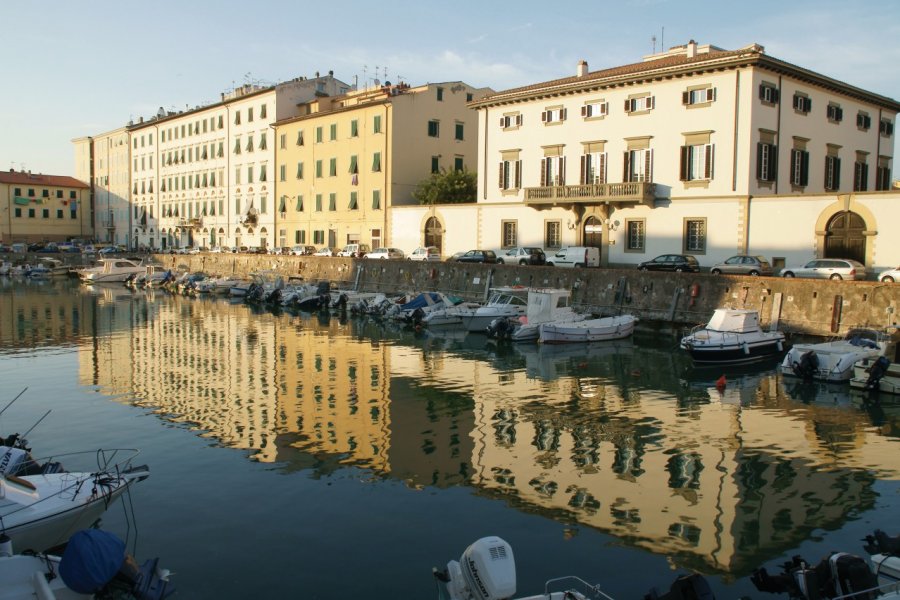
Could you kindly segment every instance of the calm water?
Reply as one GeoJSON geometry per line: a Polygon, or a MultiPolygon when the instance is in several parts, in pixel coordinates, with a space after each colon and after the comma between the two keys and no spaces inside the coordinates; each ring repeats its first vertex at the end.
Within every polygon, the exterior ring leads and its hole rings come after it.
{"type": "Polygon", "coordinates": [[[139,447],[152,475],[132,495],[136,522],[130,524],[121,505],[105,513],[103,527],[128,538],[140,558],[159,555],[174,572],[180,598],[434,598],[431,566],[442,566],[478,537],[494,533],[512,543],[522,594],[539,592],[546,578],[573,574],[601,584],[614,598],[640,598],[652,586],[667,587],[676,573],[694,569],[707,575],[719,598],[761,597],[746,577],[756,566],[773,566],[799,552],[813,561],[833,549],[863,553],[859,539],[876,527],[895,530],[900,507],[900,406],[897,400],[869,407],[842,387],[793,387],[769,370],[730,374],[724,394],[713,387],[721,372],[693,373],[672,340],[642,340],[605,347],[494,347],[478,336],[417,334],[374,321],[259,311],[223,300],[185,298],[106,287],[92,291],[67,282],[31,284],[0,279],[0,407],[27,386],[28,390],[0,419],[0,432],[25,431],[48,410],[53,411],[28,437],[37,455],[105,447],[139,447]]]}

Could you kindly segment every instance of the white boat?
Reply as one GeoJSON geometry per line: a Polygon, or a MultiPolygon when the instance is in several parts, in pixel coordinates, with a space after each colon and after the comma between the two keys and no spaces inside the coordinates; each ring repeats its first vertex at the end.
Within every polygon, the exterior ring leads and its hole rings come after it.
{"type": "Polygon", "coordinates": [[[568,324],[587,319],[588,315],[575,312],[570,303],[572,294],[569,290],[553,288],[546,289],[532,289],[528,291],[526,315],[517,319],[501,318],[496,320],[490,324],[487,331],[489,336],[519,342],[538,341],[540,333],[540,325],[545,323],[568,324]]]}
{"type": "Polygon", "coordinates": [[[40,553],[13,554],[12,542],[0,540],[0,600],[84,600],[104,598],[130,598],[140,600],[162,600],[176,590],[169,584],[169,571],[159,568],[157,559],[148,560],[140,567],[125,550],[125,543],[113,534],[96,528],[75,532],[62,555],[40,553]]]}
{"type": "Polygon", "coordinates": [[[123,283],[129,276],[143,274],[146,270],[146,266],[134,260],[123,258],[100,258],[98,266],[79,271],[79,275],[82,282],[88,284],[113,283],[123,283]]]}
{"type": "Polygon", "coordinates": [[[821,380],[829,382],[848,382],[853,375],[853,370],[856,363],[865,359],[876,359],[885,353],[891,344],[896,345],[896,338],[899,330],[895,328],[892,333],[866,328],[856,328],[848,331],[844,339],[820,343],[806,343],[796,344],[788,351],[779,367],[780,372],[785,376],[821,380]]]}
{"type": "Polygon", "coordinates": [[[70,268],[62,261],[58,259],[50,257],[41,257],[40,259],[41,263],[49,269],[48,277],[67,277],[70,272],[70,268]]]}
{"type": "MultiPolygon", "coordinates": [[[[569,576],[547,580],[543,594],[516,596],[517,587],[514,556],[511,546],[499,537],[491,536],[477,540],[465,550],[459,561],[451,560],[443,571],[433,568],[432,572],[436,582],[439,600],[551,600],[613,600],[597,585],[590,584],[577,577],[569,576]]],[[[673,584],[669,593],[662,596],[653,588],[644,598],[713,598],[708,582],[699,574],[678,577],[673,584]]]]}
{"type": "MultiPolygon", "coordinates": [[[[89,472],[60,472],[21,476],[7,475],[0,476],[0,530],[11,538],[17,549],[42,551],[65,542],[73,531],[90,527],[112,502],[128,489],[132,484],[145,479],[150,475],[147,466],[131,467],[130,461],[138,452],[129,449],[130,457],[115,465],[109,460],[102,469],[89,472]]],[[[100,458],[107,456],[116,457],[121,451],[90,452],[100,458]]],[[[80,454],[88,453],[67,454],[66,462],[80,454]]]]}
{"type": "Polygon", "coordinates": [[[581,343],[621,339],[632,335],[638,319],[632,315],[620,315],[570,322],[554,322],[544,323],[539,326],[539,343],[581,343]]]}
{"type": "Polygon", "coordinates": [[[462,327],[463,321],[463,317],[474,315],[475,311],[483,305],[477,302],[468,302],[451,296],[448,298],[450,302],[442,307],[427,313],[422,320],[422,324],[428,327],[462,327]]]}
{"type": "Polygon", "coordinates": [[[892,394],[900,394],[900,344],[895,334],[888,343],[884,353],[876,358],[865,358],[855,363],[853,369],[853,376],[850,380],[850,387],[870,391],[875,391],[892,394]]]}
{"type": "Polygon", "coordinates": [[[512,317],[517,318],[525,314],[527,306],[525,295],[528,291],[524,288],[495,288],[492,292],[487,303],[477,308],[470,314],[464,314],[461,319],[463,327],[470,332],[485,333],[491,322],[500,317],[512,317]]]}
{"type": "Polygon", "coordinates": [[[720,308],[715,310],[708,323],[692,330],[690,334],[681,339],[680,347],[688,352],[695,364],[737,364],[753,362],[770,358],[784,350],[785,335],[779,331],[766,332],[760,328],[758,310],[720,308]]]}

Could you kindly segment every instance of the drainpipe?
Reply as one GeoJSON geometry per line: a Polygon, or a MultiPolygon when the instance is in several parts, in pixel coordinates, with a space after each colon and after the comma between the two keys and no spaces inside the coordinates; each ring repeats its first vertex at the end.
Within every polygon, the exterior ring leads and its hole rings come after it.
{"type": "MultiPolygon", "coordinates": [[[[775,143],[776,148],[780,149],[781,118],[782,114],[782,108],[784,101],[781,93],[783,76],[779,76],[778,90],[779,100],[777,107],[777,117],[775,143]]],[[[780,176],[780,171],[776,162],[776,174],[774,184],[774,193],[778,195],[778,187],[780,176]]],[[[782,156],[778,156],[778,161],[780,162],[782,156]]]]}

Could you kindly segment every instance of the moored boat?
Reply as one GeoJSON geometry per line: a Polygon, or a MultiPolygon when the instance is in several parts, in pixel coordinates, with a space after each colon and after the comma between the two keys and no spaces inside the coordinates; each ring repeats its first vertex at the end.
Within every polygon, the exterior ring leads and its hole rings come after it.
{"type": "Polygon", "coordinates": [[[540,335],[539,328],[543,323],[567,324],[585,320],[589,315],[575,312],[570,304],[571,298],[571,292],[565,289],[551,288],[544,289],[532,289],[528,291],[526,314],[522,317],[517,318],[503,317],[496,319],[488,326],[488,336],[500,339],[506,339],[517,342],[537,341],[540,335]]]}
{"type": "Polygon", "coordinates": [[[461,316],[462,325],[469,332],[485,333],[491,322],[500,317],[513,317],[517,318],[525,314],[527,306],[527,301],[525,297],[528,289],[522,288],[505,288],[494,288],[486,304],[477,308],[472,313],[466,313],[461,316]]]}
{"type": "Polygon", "coordinates": [[[570,322],[556,322],[542,323],[539,328],[539,342],[552,344],[559,343],[584,343],[622,339],[632,335],[638,319],[632,315],[620,315],[570,322]]]}
{"type": "Polygon", "coordinates": [[[680,340],[680,347],[687,351],[695,364],[738,364],[758,361],[773,357],[783,351],[785,339],[783,332],[773,331],[766,332],[760,328],[758,310],[718,308],[714,312],[708,323],[693,330],[680,340]]]}
{"type": "Polygon", "coordinates": [[[865,358],[855,363],[853,369],[853,376],[850,380],[850,387],[870,391],[892,394],[900,394],[900,344],[896,336],[892,336],[882,355],[876,358],[865,358]]]}
{"type": "Polygon", "coordinates": [[[786,354],[779,368],[782,375],[807,379],[814,379],[832,382],[848,382],[853,375],[854,364],[865,359],[876,359],[884,354],[891,344],[896,345],[900,329],[895,328],[891,333],[881,330],[866,328],[855,328],[848,331],[844,339],[820,343],[809,343],[795,344],[786,354]]]}
{"type": "Polygon", "coordinates": [[[138,275],[146,272],[146,266],[134,260],[125,258],[100,258],[98,266],[79,271],[79,275],[82,282],[88,284],[111,283],[122,283],[133,274],[138,275]]]}

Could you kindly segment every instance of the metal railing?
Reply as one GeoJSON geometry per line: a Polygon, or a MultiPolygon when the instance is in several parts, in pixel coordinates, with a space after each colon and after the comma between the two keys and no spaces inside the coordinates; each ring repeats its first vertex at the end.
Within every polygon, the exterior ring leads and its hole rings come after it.
{"type": "Polygon", "coordinates": [[[655,195],[655,184],[646,182],[626,182],[622,183],[589,184],[562,186],[551,186],[524,188],[526,202],[539,203],[574,202],[611,201],[652,202],[655,195]]]}

